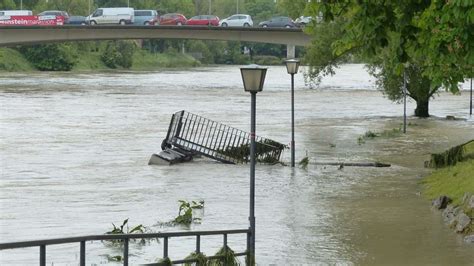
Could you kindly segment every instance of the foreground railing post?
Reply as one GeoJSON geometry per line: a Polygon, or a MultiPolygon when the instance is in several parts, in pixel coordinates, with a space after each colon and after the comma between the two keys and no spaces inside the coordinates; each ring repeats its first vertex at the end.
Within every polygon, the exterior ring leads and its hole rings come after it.
{"type": "Polygon", "coordinates": [[[85,245],[85,241],[81,241],[80,244],[80,266],[85,266],[85,249],[86,251],[85,245]]]}
{"type": "Polygon", "coordinates": [[[128,266],[129,249],[129,240],[130,239],[126,238],[124,240],[124,249],[123,260],[123,264],[124,266],[128,266]]]}
{"type": "Polygon", "coordinates": [[[200,253],[200,235],[196,235],[196,253],[200,253]]]}
{"type": "Polygon", "coordinates": [[[246,259],[246,265],[250,265],[251,259],[252,254],[251,253],[250,247],[251,243],[250,244],[251,240],[250,241],[251,237],[250,228],[249,231],[247,234],[247,246],[246,250],[247,254],[246,259]]]}
{"type": "Polygon", "coordinates": [[[42,266],[46,266],[46,247],[45,245],[41,245],[40,248],[40,260],[39,265],[42,266]]]}
{"type": "Polygon", "coordinates": [[[164,242],[163,253],[163,257],[166,258],[168,257],[168,237],[164,237],[164,242]]]}

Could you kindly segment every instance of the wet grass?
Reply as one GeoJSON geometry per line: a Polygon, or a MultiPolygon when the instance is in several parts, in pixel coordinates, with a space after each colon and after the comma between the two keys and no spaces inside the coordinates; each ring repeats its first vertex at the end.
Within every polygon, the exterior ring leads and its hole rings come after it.
{"type": "Polygon", "coordinates": [[[431,174],[423,179],[422,183],[424,186],[424,196],[429,199],[433,199],[441,195],[445,195],[449,197],[453,200],[453,204],[460,205],[462,202],[463,197],[465,193],[469,193],[474,194],[474,160],[468,160],[457,164],[454,166],[436,170],[431,174]]]}

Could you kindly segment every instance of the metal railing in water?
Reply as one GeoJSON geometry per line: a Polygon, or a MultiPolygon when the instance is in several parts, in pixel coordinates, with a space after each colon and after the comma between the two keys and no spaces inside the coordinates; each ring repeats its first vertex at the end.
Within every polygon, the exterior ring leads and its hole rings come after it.
{"type": "MultiPolygon", "coordinates": [[[[251,134],[242,130],[234,128],[218,122],[184,111],[175,112],[172,117],[166,138],[163,142],[162,149],[173,146],[217,160],[226,163],[247,163],[250,159],[250,146],[251,134]]],[[[287,147],[279,142],[256,136],[256,159],[258,162],[271,163],[279,162],[282,152],[287,147]]]]}
{"type": "MultiPolygon", "coordinates": [[[[123,265],[127,266],[129,261],[129,243],[130,239],[163,239],[163,258],[168,258],[168,242],[170,238],[196,236],[196,246],[195,253],[201,253],[201,236],[222,235],[223,237],[223,247],[227,247],[227,239],[228,235],[239,234],[246,234],[247,244],[247,251],[243,252],[235,253],[235,256],[247,256],[249,255],[248,251],[250,235],[250,229],[238,229],[236,230],[200,231],[180,232],[147,233],[143,234],[114,234],[94,235],[52,239],[27,241],[6,243],[0,243],[0,250],[15,249],[33,247],[39,247],[39,266],[46,266],[46,247],[52,245],[75,243],[79,243],[79,266],[86,266],[86,242],[91,241],[118,240],[123,241],[123,265]]],[[[183,259],[179,260],[173,260],[171,264],[180,264],[197,262],[197,259],[183,259]]],[[[223,256],[208,256],[207,259],[223,259],[223,256]]],[[[154,263],[150,264],[144,264],[150,266],[167,265],[163,263],[154,263]]]]}

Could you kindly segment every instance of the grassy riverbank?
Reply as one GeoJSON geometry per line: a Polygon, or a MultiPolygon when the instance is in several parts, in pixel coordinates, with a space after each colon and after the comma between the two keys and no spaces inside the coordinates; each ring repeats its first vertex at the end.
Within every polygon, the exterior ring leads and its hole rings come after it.
{"type": "MultiPolygon", "coordinates": [[[[430,162],[430,166],[438,168],[435,171],[423,179],[424,190],[423,193],[426,198],[430,199],[434,199],[442,196],[446,196],[451,199],[451,206],[458,207],[469,217],[474,217],[474,210],[469,205],[469,200],[474,194],[474,140],[465,144],[454,147],[440,154],[433,154],[430,162]]],[[[474,223],[471,221],[464,230],[457,229],[457,233],[462,231],[465,235],[474,232],[474,223]]],[[[449,221],[449,215],[445,215],[450,211],[444,211],[443,215],[452,228],[459,221],[455,219],[453,223],[449,221]]]]}
{"type": "Polygon", "coordinates": [[[453,204],[458,205],[462,203],[462,200],[465,193],[470,193],[474,195],[474,141],[455,147],[443,153],[432,155],[431,165],[435,164],[434,161],[438,160],[440,165],[438,169],[423,179],[424,189],[424,194],[427,198],[432,199],[441,195],[445,195],[449,197],[453,200],[453,204]]]}
{"type": "Polygon", "coordinates": [[[22,54],[18,51],[14,49],[8,48],[0,48],[0,71],[10,71],[14,72],[19,71],[17,72],[28,71],[34,71],[35,69],[22,54]]]}
{"type": "MultiPolygon", "coordinates": [[[[128,69],[140,71],[145,70],[155,70],[164,68],[185,67],[193,67],[201,65],[201,63],[190,55],[172,52],[168,53],[150,53],[144,50],[136,50],[133,56],[133,62],[132,67],[128,69]]],[[[26,59],[24,55],[15,49],[7,48],[0,48],[0,71],[14,72],[39,71],[26,59]]],[[[73,72],[78,71],[103,70],[110,70],[111,68],[107,67],[101,59],[101,52],[79,52],[76,63],[71,71],[73,72]]]]}

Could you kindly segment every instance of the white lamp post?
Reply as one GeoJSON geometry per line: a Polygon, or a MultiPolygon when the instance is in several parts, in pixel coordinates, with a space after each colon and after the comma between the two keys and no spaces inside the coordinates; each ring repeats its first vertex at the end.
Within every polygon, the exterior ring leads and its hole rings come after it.
{"type": "Polygon", "coordinates": [[[291,76],[291,129],[292,133],[291,148],[291,167],[295,167],[295,150],[294,129],[294,75],[298,73],[299,65],[300,65],[300,61],[296,59],[290,59],[285,61],[286,63],[287,71],[291,76]]]}
{"type": "Polygon", "coordinates": [[[263,68],[257,65],[251,65],[246,67],[240,68],[245,92],[250,92],[251,96],[251,130],[250,163],[250,202],[249,211],[250,233],[249,258],[255,257],[255,168],[256,160],[255,155],[256,145],[255,141],[256,123],[256,94],[261,91],[262,91],[265,79],[267,68],[263,68]]]}

